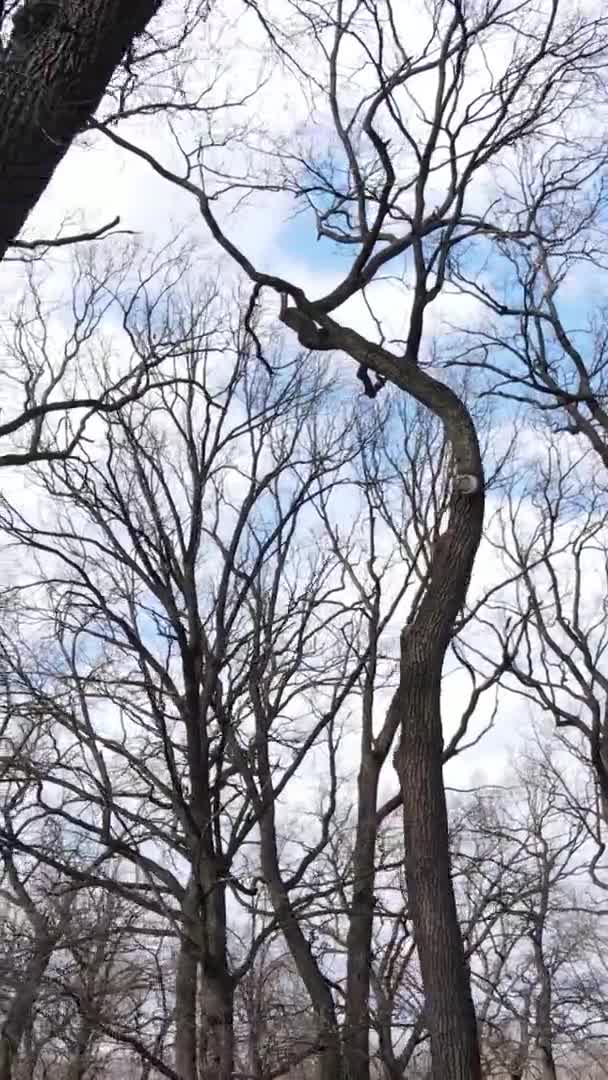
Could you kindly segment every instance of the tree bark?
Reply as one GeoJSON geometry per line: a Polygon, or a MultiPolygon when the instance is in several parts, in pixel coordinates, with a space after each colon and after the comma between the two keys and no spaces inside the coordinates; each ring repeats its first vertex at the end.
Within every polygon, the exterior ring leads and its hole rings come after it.
{"type": "Polygon", "coordinates": [[[176,995],[175,1020],[176,1025],[175,1038],[175,1068],[181,1080],[198,1080],[197,1059],[196,989],[197,983],[197,963],[196,948],[185,937],[180,944],[177,966],[175,991],[176,995]]]}
{"type": "Polygon", "coordinates": [[[86,125],[88,117],[96,110],[112,76],[132,40],[142,32],[161,5],[161,0],[59,0],[54,5],[25,0],[22,17],[18,20],[0,67],[0,258],[4,257],[7,247],[17,236],[75,137],[86,125]]]}
{"type": "Polygon", "coordinates": [[[12,1000],[5,1020],[0,1031],[0,1080],[12,1080],[14,1064],[22,1037],[31,1018],[33,1007],[40,989],[40,985],[56,943],[56,938],[51,936],[42,936],[36,939],[35,953],[29,963],[23,980],[12,1000]]]}
{"type": "Polygon", "coordinates": [[[481,1080],[481,1068],[475,1014],[451,876],[447,809],[442,767],[443,743],[440,696],[443,661],[459,609],[464,602],[475,554],[480,540],[483,515],[483,495],[465,496],[453,493],[449,524],[434,552],[428,589],[411,624],[402,631],[400,684],[397,694],[401,715],[400,745],[394,758],[403,800],[406,882],[425,994],[425,1013],[431,1038],[433,1080],[481,1080]]]}
{"type": "MultiPolygon", "coordinates": [[[[289,896],[281,876],[276,841],[276,828],[273,802],[270,798],[260,820],[261,860],[264,877],[276,917],[300,977],[308,993],[315,1014],[319,1046],[318,1060],[319,1064],[318,1080],[341,1080],[343,1073],[339,1032],[335,1008],[331,991],[313,954],[311,947],[293,910],[289,896]]],[[[267,747],[259,751],[262,757],[267,757],[267,747]]],[[[270,776],[269,764],[266,760],[265,775],[270,776]]]]}
{"type": "Polygon", "coordinates": [[[233,990],[228,972],[205,970],[203,966],[201,1000],[201,1080],[232,1080],[234,1073],[233,998],[233,990]]]}
{"type": "Polygon", "coordinates": [[[210,869],[210,864],[203,859],[199,866],[198,882],[192,875],[183,902],[184,932],[179,952],[176,981],[176,1070],[183,1080],[232,1080],[234,1071],[233,980],[227,966],[225,886],[210,869]],[[202,878],[213,883],[203,888],[200,882],[202,878]],[[198,977],[200,971],[200,998],[197,1002],[198,977]]]}
{"type": "MultiPolygon", "coordinates": [[[[400,713],[400,743],[394,759],[403,798],[406,881],[425,993],[425,1015],[431,1039],[433,1080],[481,1080],[481,1067],[475,1014],[451,877],[447,809],[442,770],[443,740],[440,704],[442,667],[457,617],[465,601],[475,557],[481,540],[484,510],[484,475],[475,427],[466,406],[451,389],[418,367],[418,352],[422,331],[423,297],[419,311],[415,300],[406,354],[402,359],[309,307],[326,332],[323,348],[340,348],[358,362],[403,389],[439,417],[451,448],[454,473],[474,480],[473,490],[465,495],[454,482],[447,528],[435,546],[427,589],[413,617],[402,633],[399,686],[392,704],[400,713]]],[[[281,318],[289,325],[291,308],[281,318]]]]}
{"type": "Polygon", "coordinates": [[[410,641],[409,649],[418,653],[416,665],[413,657],[409,658],[407,680],[404,685],[403,725],[400,745],[395,761],[403,797],[405,864],[408,896],[425,993],[425,1011],[431,1036],[433,1080],[481,1080],[476,1021],[451,877],[448,834],[448,819],[442,772],[442,742],[439,700],[441,664],[437,660],[432,665],[410,641]]]}
{"type": "MultiPolygon", "coordinates": [[[[357,822],[353,852],[353,890],[347,938],[347,965],[343,1054],[347,1080],[370,1080],[369,1034],[370,1030],[369,1006],[375,897],[376,852],[378,829],[378,790],[380,774],[392,746],[399,724],[399,713],[392,705],[376,738],[373,727],[380,615],[380,597],[377,589],[369,629],[369,655],[362,704],[361,761],[358,778],[357,822]]],[[[391,1062],[383,1061],[388,1076],[391,1066],[396,1065],[390,1038],[390,1021],[380,1036],[381,1051],[385,1056],[390,1054],[391,1062]]]]}
{"type": "Polygon", "coordinates": [[[226,896],[225,876],[215,860],[202,858],[198,877],[201,884],[202,945],[200,969],[201,973],[200,1033],[200,1070],[201,1080],[233,1080],[234,1070],[234,981],[228,967],[226,896]]]}
{"type": "Polygon", "coordinates": [[[369,1037],[370,958],[374,912],[374,888],[375,872],[377,795],[379,774],[379,764],[375,761],[370,746],[363,749],[363,756],[358,779],[358,816],[353,858],[353,891],[347,939],[347,972],[344,1039],[345,1072],[347,1080],[370,1080],[369,1037]]]}
{"type": "MultiPolygon", "coordinates": [[[[324,312],[322,305],[308,302],[302,291],[290,289],[298,308],[282,305],[280,320],[298,333],[319,322],[323,333],[318,335],[314,348],[343,350],[361,365],[401,388],[440,419],[451,449],[454,474],[474,482],[467,494],[454,482],[447,529],[435,546],[427,588],[416,612],[402,633],[400,682],[391,707],[400,710],[400,744],[394,759],[403,798],[406,881],[425,994],[424,1012],[430,1034],[433,1080],[482,1080],[476,1019],[451,877],[447,811],[442,770],[443,742],[440,705],[442,667],[457,617],[465,601],[474,561],[481,540],[484,510],[484,473],[474,423],[465,405],[452,390],[417,365],[427,296],[423,288],[414,299],[406,351],[402,358],[369,341],[352,328],[342,326],[324,312]]],[[[257,278],[277,289],[277,280],[257,278]]]]}
{"type": "Polygon", "coordinates": [[[73,1059],[68,1070],[68,1080],[84,1080],[91,1064],[89,1050],[91,1038],[93,1031],[93,1025],[86,1017],[81,1016],[79,1024],[76,1046],[73,1059]]]}
{"type": "Polygon", "coordinates": [[[177,964],[175,990],[175,1064],[178,1075],[184,1080],[198,1080],[197,1061],[197,1038],[196,1005],[197,993],[198,949],[191,937],[193,927],[197,920],[197,890],[192,880],[188,884],[183,904],[184,914],[184,931],[180,943],[177,964]]]}
{"type": "MultiPolygon", "coordinates": [[[[532,938],[534,947],[535,963],[540,985],[536,1008],[536,1042],[539,1053],[541,1065],[542,1080],[557,1080],[556,1068],[553,1051],[552,1016],[552,990],[551,975],[545,962],[543,943],[543,925],[546,914],[548,899],[548,893],[541,901],[537,927],[532,938]]],[[[546,879],[546,887],[548,890],[548,880],[546,879]]]]}

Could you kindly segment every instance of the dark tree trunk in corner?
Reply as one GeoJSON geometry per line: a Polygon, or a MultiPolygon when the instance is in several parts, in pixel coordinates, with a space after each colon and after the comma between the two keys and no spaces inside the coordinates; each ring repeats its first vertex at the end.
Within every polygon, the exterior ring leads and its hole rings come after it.
{"type": "Polygon", "coordinates": [[[20,231],[75,137],[98,106],[113,74],[133,38],[141,33],[161,5],[162,0],[56,0],[55,5],[24,0],[8,48],[0,65],[0,259],[20,231]]]}

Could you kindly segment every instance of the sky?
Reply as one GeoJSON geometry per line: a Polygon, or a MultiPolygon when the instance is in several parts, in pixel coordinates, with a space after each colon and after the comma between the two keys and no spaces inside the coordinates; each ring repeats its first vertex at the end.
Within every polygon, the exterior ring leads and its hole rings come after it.
{"type": "MultiPolygon", "coordinates": [[[[230,259],[210,237],[193,197],[158,176],[145,162],[114,145],[100,133],[89,132],[71,148],[27,224],[26,237],[94,229],[119,215],[121,233],[96,244],[99,261],[114,259],[120,269],[132,244],[121,279],[136,282],[142,266],[150,266],[159,248],[174,241],[188,251],[190,281],[212,280],[227,295],[246,284],[230,259]]],[[[329,136],[329,124],[318,103],[315,123],[310,122],[308,97],[295,93],[293,80],[284,70],[270,71],[262,31],[251,15],[240,19],[241,0],[225,0],[202,32],[191,79],[202,79],[210,58],[226,47],[211,98],[237,97],[259,80],[264,86],[244,111],[255,135],[233,127],[234,142],[211,153],[213,163],[254,178],[256,163],[273,168],[268,149],[297,145],[318,150],[329,136]],[[224,72],[238,70],[240,82],[224,72]]],[[[349,267],[348,249],[317,238],[314,216],[283,193],[256,191],[236,208],[223,208],[220,220],[258,268],[286,277],[314,297],[328,293],[349,267]]],[[[516,694],[490,689],[478,706],[464,742],[472,741],[489,725],[480,742],[447,764],[445,778],[451,800],[460,790],[513,782],[515,756],[535,751],[536,739],[552,736],[552,723],[537,706],[516,694]]],[[[538,420],[513,405],[496,405],[490,432],[483,432],[488,462],[498,459],[515,438],[514,460],[505,463],[518,503],[517,530],[523,538],[545,522],[546,510],[531,496],[540,467],[548,458],[547,441],[538,420]]],[[[340,320],[375,339],[379,324],[386,339],[404,339],[408,324],[412,265],[402,257],[367,292],[375,317],[359,294],[340,308],[340,320]]],[[[305,820],[307,842],[318,824],[318,809],[329,776],[323,746],[314,752],[291,784],[279,814],[286,833],[300,837],[305,820]]],[[[456,326],[474,330],[484,315],[478,301],[448,287],[427,315],[422,355],[430,365],[434,344],[451,345],[458,337],[456,326]]],[[[501,580],[511,569],[495,545],[506,518],[505,486],[498,483],[487,493],[486,532],[477,558],[470,593],[471,602],[501,580]]],[[[6,261],[0,268],[0,405],[3,419],[19,407],[19,399],[5,375],[11,361],[6,343],[17,302],[29,287],[23,266],[6,261]]],[[[52,307],[45,316],[51,355],[59,355],[71,322],[72,254],[64,249],[51,258],[43,289],[52,307]]],[[[584,262],[559,289],[560,309],[569,325],[584,326],[590,309],[603,302],[605,276],[584,262]]],[[[37,521],[53,521],[56,507],[24,469],[4,469],[0,474],[1,494],[37,521]]],[[[458,726],[471,691],[470,674],[449,655],[445,667],[442,706],[446,742],[458,726]]],[[[166,124],[155,117],[121,125],[118,130],[178,170],[182,163],[166,124]]],[[[583,622],[591,624],[606,593],[605,542],[588,540],[585,558],[583,622]]],[[[128,360],[129,346],[116,305],[109,310],[91,344],[89,359],[91,366],[109,350],[117,366],[128,360]]],[[[354,701],[344,726],[340,762],[352,782],[341,790],[342,799],[355,796],[354,774],[358,765],[360,703],[354,701]]],[[[586,498],[600,481],[593,457],[581,455],[578,441],[565,441],[562,453],[573,471],[574,487],[584,480],[586,498]]],[[[5,548],[0,553],[4,583],[19,583],[40,571],[33,561],[26,565],[23,552],[5,548]]],[[[351,359],[340,356],[331,360],[345,375],[345,394],[352,392],[352,407],[366,415],[373,407],[361,391],[351,359]]],[[[485,624],[473,625],[465,636],[470,645],[495,656],[492,625],[503,617],[491,609],[485,624]]],[[[423,19],[414,17],[416,6],[397,2],[410,48],[423,39],[423,19]]],[[[575,563],[568,550],[554,560],[567,602],[571,602],[575,563]]],[[[176,121],[183,146],[210,134],[203,117],[176,121]]],[[[472,86],[477,88],[500,63],[500,41],[473,74],[472,86]]],[[[95,719],[104,734],[119,733],[117,710],[99,704],[95,719]]],[[[432,99],[432,87],[427,79],[417,103],[410,103],[413,126],[424,131],[421,107],[432,99]]],[[[380,801],[395,794],[397,781],[389,754],[380,785],[380,801]]],[[[350,57],[344,95],[353,95],[367,77],[350,57]]],[[[571,506],[562,534],[574,535],[584,523],[586,510],[571,506]]],[[[294,23],[294,38],[298,59],[311,63],[311,46],[294,23]]],[[[474,198],[492,200],[494,177],[484,171],[474,198]]],[[[387,646],[396,655],[403,608],[386,634],[387,646]]],[[[341,525],[356,511],[353,495],[342,497],[338,507],[341,525]]],[[[267,326],[278,332],[275,297],[268,296],[267,326]]],[[[379,725],[392,694],[384,689],[376,696],[379,725]]],[[[227,481],[236,505],[240,495],[236,474],[227,481]]],[[[479,273],[498,271],[498,263],[478,261],[479,273]]],[[[403,571],[395,561],[390,572],[396,587],[403,571]]],[[[598,519],[605,513],[605,498],[599,493],[598,519]]],[[[557,750],[566,775],[573,765],[557,750]]],[[[214,558],[208,554],[203,571],[206,580],[214,558]]],[[[161,848],[150,840],[148,853],[154,858],[161,848]]],[[[288,355],[296,350],[289,336],[285,342],[288,355]]],[[[441,168],[436,178],[437,190],[445,176],[441,168]]],[[[100,429],[93,426],[90,433],[99,440],[100,429]]],[[[184,0],[170,0],[176,11],[184,0]]],[[[154,634],[151,620],[143,633],[154,634]]],[[[286,0],[274,0],[285,11],[286,0]]],[[[221,112],[215,121],[221,131],[221,112]]]]}

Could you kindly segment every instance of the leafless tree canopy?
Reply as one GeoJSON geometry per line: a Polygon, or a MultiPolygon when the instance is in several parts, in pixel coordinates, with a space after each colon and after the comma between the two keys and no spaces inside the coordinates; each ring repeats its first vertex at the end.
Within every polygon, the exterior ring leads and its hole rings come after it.
{"type": "Polygon", "coordinates": [[[4,572],[0,608],[0,1080],[158,1080],[482,1080],[608,1076],[607,976],[608,674],[606,667],[606,79],[608,20],[600,4],[518,0],[238,0],[145,2],[24,0],[0,4],[0,241],[6,290],[0,322],[0,531],[4,572]],[[138,237],[109,197],[94,221],[80,204],[42,228],[43,195],[74,141],[161,183],[167,199],[157,233],[138,237]],[[178,238],[169,235],[176,201],[190,215],[178,238]]]}

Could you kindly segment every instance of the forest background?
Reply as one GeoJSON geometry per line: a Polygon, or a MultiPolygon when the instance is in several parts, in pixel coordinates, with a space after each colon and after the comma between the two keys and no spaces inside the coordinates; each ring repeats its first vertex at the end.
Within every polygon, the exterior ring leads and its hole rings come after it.
{"type": "Polygon", "coordinates": [[[0,5],[3,54],[0,75],[1,392],[0,845],[0,1080],[126,1078],[187,1080],[564,1078],[608,1076],[606,922],[608,791],[606,564],[606,79],[608,19],[600,4],[487,0],[216,0],[211,1],[28,0],[0,5]]]}

